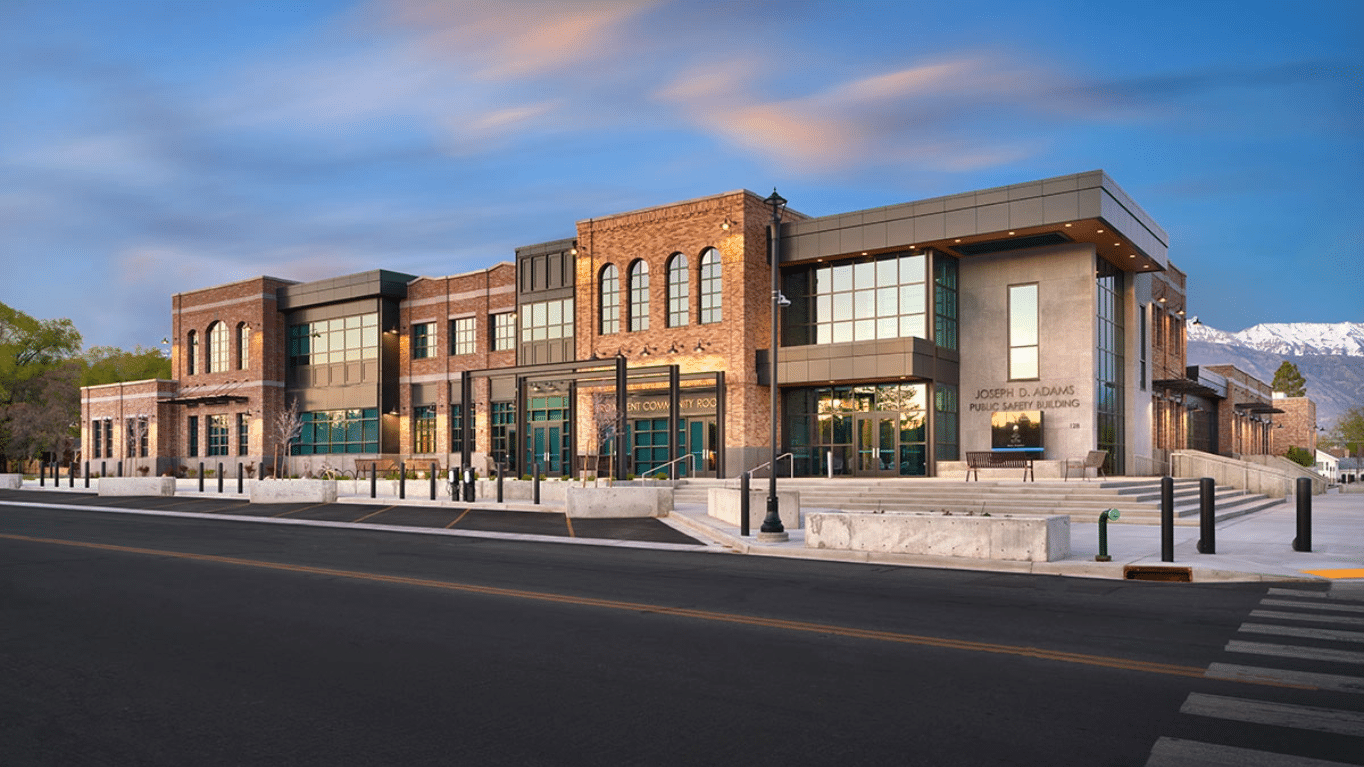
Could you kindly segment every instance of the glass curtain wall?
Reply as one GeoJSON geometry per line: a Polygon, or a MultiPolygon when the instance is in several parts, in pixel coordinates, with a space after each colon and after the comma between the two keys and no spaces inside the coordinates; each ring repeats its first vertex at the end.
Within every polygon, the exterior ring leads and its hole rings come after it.
{"type": "MultiPolygon", "coordinates": [[[[797,476],[926,476],[928,472],[928,384],[924,382],[839,386],[792,389],[784,393],[786,449],[794,453],[797,476]]],[[[950,442],[956,441],[955,427],[950,442]]],[[[940,412],[939,427],[944,423],[940,412]]]]}
{"type": "Polygon", "coordinates": [[[1125,426],[1124,421],[1124,388],[1123,384],[1124,356],[1123,294],[1124,288],[1123,272],[1105,260],[1098,258],[1096,284],[1095,418],[1097,429],[1096,441],[1097,449],[1108,450],[1105,471],[1110,475],[1122,474],[1125,463],[1123,451],[1125,426]]]}

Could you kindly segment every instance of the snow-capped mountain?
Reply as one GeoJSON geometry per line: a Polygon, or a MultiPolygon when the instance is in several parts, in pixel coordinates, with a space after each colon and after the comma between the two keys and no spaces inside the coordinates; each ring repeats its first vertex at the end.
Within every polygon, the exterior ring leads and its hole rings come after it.
{"type": "Polygon", "coordinates": [[[1307,396],[1317,404],[1317,423],[1329,427],[1346,409],[1364,405],[1364,323],[1265,323],[1233,333],[1191,322],[1187,325],[1188,365],[1231,364],[1270,384],[1275,372],[1285,360],[1296,365],[1307,381],[1307,396]]]}
{"type": "Polygon", "coordinates": [[[1263,323],[1235,333],[1229,333],[1205,325],[1189,323],[1187,340],[1219,344],[1244,346],[1268,353],[1286,355],[1340,355],[1364,357],[1364,323],[1263,323]]]}

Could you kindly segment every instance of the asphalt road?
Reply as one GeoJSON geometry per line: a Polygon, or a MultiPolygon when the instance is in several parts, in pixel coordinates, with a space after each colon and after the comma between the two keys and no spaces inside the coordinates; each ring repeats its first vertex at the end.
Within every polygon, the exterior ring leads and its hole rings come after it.
{"type": "Polygon", "coordinates": [[[1290,638],[1246,634],[1245,625],[1270,602],[1331,603],[1308,585],[1283,595],[1267,586],[1145,583],[867,566],[682,551],[655,551],[0,506],[0,765],[705,765],[1144,765],[1153,757],[1190,741],[1346,763],[1364,764],[1364,709],[1359,692],[1339,682],[1342,667],[1358,676],[1359,626],[1324,622],[1339,633],[1290,638]],[[1303,647],[1312,658],[1272,658],[1227,650],[1232,640],[1303,647]],[[1208,678],[1207,673],[1246,677],[1242,666],[1329,675],[1244,681],[1208,678]],[[1299,705],[1325,710],[1334,731],[1285,724],[1299,705]],[[1246,704],[1289,718],[1244,722],[1246,704]]]}

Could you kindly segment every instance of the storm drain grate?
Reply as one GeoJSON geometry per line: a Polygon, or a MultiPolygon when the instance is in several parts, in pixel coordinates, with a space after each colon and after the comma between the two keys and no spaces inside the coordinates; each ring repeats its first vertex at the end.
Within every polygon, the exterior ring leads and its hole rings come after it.
{"type": "Polygon", "coordinates": [[[1183,582],[1192,582],[1192,568],[1184,567],[1139,565],[1126,565],[1123,570],[1124,579],[1129,580],[1183,582]]]}

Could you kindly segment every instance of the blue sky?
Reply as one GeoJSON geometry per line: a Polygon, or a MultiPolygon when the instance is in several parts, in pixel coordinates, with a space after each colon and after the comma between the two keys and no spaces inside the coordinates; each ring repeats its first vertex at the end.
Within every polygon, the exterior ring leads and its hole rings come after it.
{"type": "Polygon", "coordinates": [[[1364,77],[1364,2],[872,2],[703,3],[215,2],[0,0],[0,300],[38,317],[71,317],[90,345],[157,345],[170,329],[170,294],[263,274],[306,280],[380,267],[437,277],[511,260],[515,246],[572,236],[580,219],[742,188],[765,194],[774,186],[804,214],[822,215],[1103,168],[1171,234],[1171,259],[1190,275],[1190,310],[1208,324],[1231,332],[1261,322],[1364,322],[1364,77]]]}

